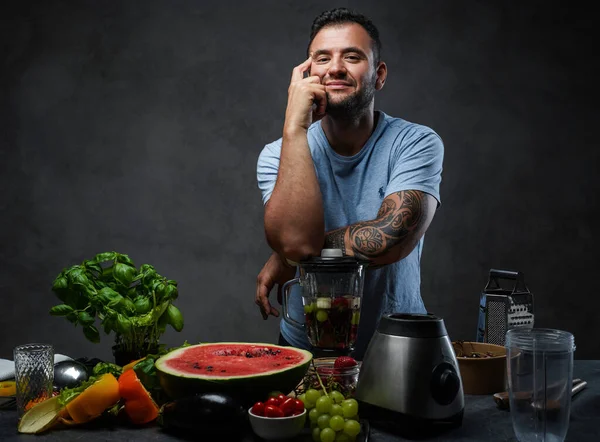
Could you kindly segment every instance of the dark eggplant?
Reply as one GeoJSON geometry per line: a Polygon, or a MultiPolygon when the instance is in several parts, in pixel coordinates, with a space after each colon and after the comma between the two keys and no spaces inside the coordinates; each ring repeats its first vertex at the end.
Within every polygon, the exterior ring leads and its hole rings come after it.
{"type": "Polygon", "coordinates": [[[180,434],[199,435],[215,434],[226,435],[234,435],[242,433],[249,428],[247,410],[239,399],[230,394],[216,393],[202,393],[168,402],[161,407],[158,422],[164,429],[180,434]]]}

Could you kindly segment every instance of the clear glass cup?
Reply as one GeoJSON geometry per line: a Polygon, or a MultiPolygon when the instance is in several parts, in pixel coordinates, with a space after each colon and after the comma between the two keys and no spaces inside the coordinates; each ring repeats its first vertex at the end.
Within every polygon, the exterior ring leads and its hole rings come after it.
{"type": "Polygon", "coordinates": [[[305,389],[312,388],[322,391],[321,382],[328,392],[335,390],[341,392],[345,398],[350,398],[354,397],[359,375],[361,364],[359,360],[356,366],[344,368],[334,368],[336,357],[313,358],[314,365],[310,365],[304,380],[304,385],[305,389]],[[315,374],[318,373],[319,377],[315,374]]]}
{"type": "Polygon", "coordinates": [[[34,404],[51,397],[53,388],[54,364],[54,350],[52,345],[34,343],[22,345],[15,347],[13,353],[15,365],[16,394],[17,408],[19,418],[23,415],[26,410],[34,404]]]}
{"type": "Polygon", "coordinates": [[[554,329],[517,328],[507,331],[505,345],[507,349],[507,375],[511,417],[515,434],[519,442],[561,442],[565,440],[569,425],[573,371],[573,353],[575,349],[574,338],[571,333],[554,329]]]}

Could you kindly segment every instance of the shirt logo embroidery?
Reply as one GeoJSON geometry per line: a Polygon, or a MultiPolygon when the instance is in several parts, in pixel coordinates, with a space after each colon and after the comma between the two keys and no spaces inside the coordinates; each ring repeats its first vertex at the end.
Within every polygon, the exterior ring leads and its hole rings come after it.
{"type": "Polygon", "coordinates": [[[383,199],[385,194],[384,193],[384,189],[385,188],[381,187],[379,189],[379,195],[381,199],[383,199]]]}

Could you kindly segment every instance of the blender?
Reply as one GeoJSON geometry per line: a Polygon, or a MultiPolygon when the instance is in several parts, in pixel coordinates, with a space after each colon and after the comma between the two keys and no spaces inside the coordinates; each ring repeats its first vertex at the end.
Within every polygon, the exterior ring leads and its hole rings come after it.
{"type": "Polygon", "coordinates": [[[341,249],[322,249],[320,257],[312,257],[299,263],[299,272],[298,277],[284,284],[282,301],[283,319],[289,324],[305,332],[316,357],[331,357],[347,355],[354,349],[360,318],[361,303],[363,292],[364,278],[367,262],[351,257],[344,257],[341,249]],[[288,308],[291,289],[296,284],[300,285],[304,315],[304,324],[289,316],[288,308]]]}

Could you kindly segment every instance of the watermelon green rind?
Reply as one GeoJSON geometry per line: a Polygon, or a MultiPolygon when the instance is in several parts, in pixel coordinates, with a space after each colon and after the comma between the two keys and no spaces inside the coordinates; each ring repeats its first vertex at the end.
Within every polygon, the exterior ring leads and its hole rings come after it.
{"type": "Polygon", "coordinates": [[[267,343],[227,342],[217,342],[200,344],[193,346],[189,346],[175,350],[163,356],[156,361],[155,365],[161,387],[166,394],[172,399],[177,399],[199,393],[216,392],[233,394],[248,404],[258,401],[264,401],[270,392],[276,390],[286,392],[291,392],[305,376],[313,356],[309,351],[293,347],[284,347],[267,343]],[[231,346],[258,346],[297,352],[303,356],[302,361],[292,366],[286,367],[280,370],[273,370],[268,372],[248,375],[220,377],[216,375],[206,376],[198,374],[179,372],[167,366],[167,361],[176,358],[193,347],[206,346],[220,346],[224,347],[231,346]]]}

